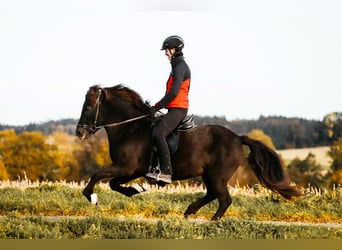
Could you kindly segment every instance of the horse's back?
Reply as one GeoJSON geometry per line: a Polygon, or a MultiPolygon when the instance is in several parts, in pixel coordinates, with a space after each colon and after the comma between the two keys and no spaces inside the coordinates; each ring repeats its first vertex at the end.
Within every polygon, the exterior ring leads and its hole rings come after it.
{"type": "Polygon", "coordinates": [[[229,129],[223,126],[219,125],[202,125],[188,131],[180,132],[180,140],[184,140],[186,145],[188,143],[205,146],[211,145],[216,143],[233,144],[237,144],[241,145],[241,141],[239,136],[235,133],[229,129]]]}
{"type": "Polygon", "coordinates": [[[179,168],[184,175],[184,177],[202,175],[205,170],[206,169],[214,167],[218,165],[239,165],[242,161],[242,144],[239,136],[232,131],[220,125],[201,125],[189,131],[179,133],[179,146],[177,151],[173,158],[173,163],[177,173],[179,168]]]}

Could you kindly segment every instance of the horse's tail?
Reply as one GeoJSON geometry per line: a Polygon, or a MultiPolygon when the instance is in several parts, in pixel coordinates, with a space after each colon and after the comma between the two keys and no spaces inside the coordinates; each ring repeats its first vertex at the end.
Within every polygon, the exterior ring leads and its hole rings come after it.
{"type": "Polygon", "coordinates": [[[290,185],[290,181],[288,175],[284,171],[279,157],[276,152],[271,149],[264,144],[260,141],[252,139],[246,136],[241,136],[242,143],[250,147],[250,153],[248,157],[248,161],[249,165],[261,183],[263,185],[273,191],[278,193],[287,199],[298,196],[303,195],[300,191],[298,186],[290,185]]]}

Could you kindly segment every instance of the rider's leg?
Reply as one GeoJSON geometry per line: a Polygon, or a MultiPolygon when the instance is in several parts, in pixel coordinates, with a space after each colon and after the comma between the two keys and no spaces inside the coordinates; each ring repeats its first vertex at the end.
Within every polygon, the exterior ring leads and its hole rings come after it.
{"type": "Polygon", "coordinates": [[[172,172],[172,168],[169,148],[167,143],[166,138],[178,125],[185,117],[187,113],[187,109],[169,109],[168,113],[162,118],[155,131],[155,140],[159,158],[160,166],[161,173],[157,173],[155,174],[151,173],[147,174],[147,176],[169,183],[171,183],[172,172]]]}

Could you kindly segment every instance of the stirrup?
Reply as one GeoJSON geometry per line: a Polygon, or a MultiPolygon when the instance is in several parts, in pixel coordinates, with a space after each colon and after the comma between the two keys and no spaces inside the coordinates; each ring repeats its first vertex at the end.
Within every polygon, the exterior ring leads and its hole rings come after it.
{"type": "Polygon", "coordinates": [[[159,173],[158,178],[157,180],[162,182],[170,184],[171,182],[172,184],[172,175],[168,174],[160,174],[159,173]]]}
{"type": "Polygon", "coordinates": [[[154,167],[153,166],[149,166],[148,171],[148,173],[158,174],[158,178],[161,173],[161,170],[159,165],[158,165],[154,167]]]}

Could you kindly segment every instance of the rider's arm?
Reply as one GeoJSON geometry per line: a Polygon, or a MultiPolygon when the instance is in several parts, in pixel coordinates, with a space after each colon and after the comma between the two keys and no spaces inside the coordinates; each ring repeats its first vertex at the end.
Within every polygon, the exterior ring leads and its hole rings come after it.
{"type": "Polygon", "coordinates": [[[182,83],[183,82],[186,68],[184,64],[180,63],[178,64],[177,64],[173,70],[173,82],[170,91],[167,93],[165,95],[160,101],[155,104],[155,106],[157,109],[161,109],[166,107],[178,94],[180,90],[182,83]]]}

